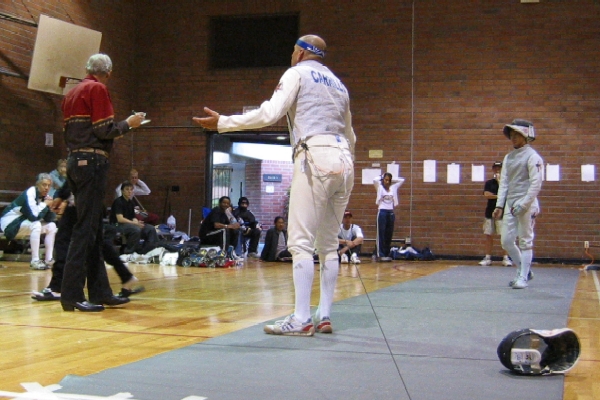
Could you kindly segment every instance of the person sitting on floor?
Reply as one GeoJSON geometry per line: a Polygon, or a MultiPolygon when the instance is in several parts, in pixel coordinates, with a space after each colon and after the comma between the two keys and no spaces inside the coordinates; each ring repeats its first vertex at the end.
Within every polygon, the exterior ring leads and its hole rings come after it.
{"type": "MultiPolygon", "coordinates": [[[[262,230],[253,213],[248,209],[249,201],[247,197],[241,197],[238,202],[238,207],[233,211],[233,215],[236,219],[242,225],[239,231],[237,232],[238,238],[242,243],[249,239],[248,249],[248,256],[258,258],[259,256],[257,250],[262,230]]],[[[241,254],[244,249],[242,248],[239,254],[241,254]]]]}
{"type": "Polygon", "coordinates": [[[30,268],[37,270],[49,269],[53,263],[53,254],[54,242],[57,229],[55,222],[56,214],[51,211],[49,207],[52,203],[52,198],[48,195],[52,182],[52,177],[46,173],[40,173],[37,178],[36,184],[22,193],[10,204],[3,210],[0,220],[0,227],[8,240],[29,238],[31,249],[31,259],[30,268]],[[42,234],[45,234],[44,244],[45,248],[45,261],[40,260],[40,243],[42,234]]]}
{"type": "Polygon", "coordinates": [[[222,196],[219,200],[219,205],[213,208],[202,222],[200,227],[199,236],[202,244],[210,244],[218,246],[224,251],[227,251],[228,247],[234,243],[235,231],[240,228],[240,224],[235,219],[231,211],[231,202],[229,196],[222,196]]]}
{"type": "Polygon", "coordinates": [[[285,223],[283,217],[277,216],[274,221],[274,227],[269,229],[266,234],[265,243],[261,255],[261,260],[270,262],[277,261],[291,260],[292,256],[287,247],[287,231],[285,228],[285,223]]]}
{"type": "Polygon", "coordinates": [[[114,200],[111,209],[109,222],[118,228],[117,229],[126,239],[126,245],[124,251],[125,254],[131,254],[137,251],[139,253],[145,253],[151,250],[155,247],[158,240],[156,230],[154,226],[139,220],[135,217],[135,205],[132,200],[133,194],[133,184],[126,180],[121,186],[122,196],[114,200]],[[139,246],[141,239],[145,240],[143,246],[139,246]]]}
{"type": "Polygon", "coordinates": [[[339,246],[338,252],[340,255],[341,264],[348,264],[349,260],[352,264],[357,264],[361,263],[359,257],[364,236],[363,237],[362,229],[357,225],[352,223],[352,214],[350,211],[346,211],[343,216],[342,223],[338,232],[339,246]]]}

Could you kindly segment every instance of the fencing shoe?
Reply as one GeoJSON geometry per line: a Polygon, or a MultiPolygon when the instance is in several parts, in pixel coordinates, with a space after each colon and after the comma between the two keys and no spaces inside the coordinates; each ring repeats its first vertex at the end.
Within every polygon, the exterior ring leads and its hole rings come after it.
{"type": "Polygon", "coordinates": [[[324,317],[319,321],[317,321],[316,332],[323,333],[332,333],[333,331],[331,322],[329,317],[324,317]]]}
{"type": "Polygon", "coordinates": [[[502,264],[504,266],[509,267],[513,265],[513,264],[510,258],[506,255],[503,257],[502,264]]]}
{"type": "Polygon", "coordinates": [[[310,318],[304,323],[297,320],[293,314],[285,318],[284,320],[276,321],[275,324],[269,325],[264,325],[264,332],[268,334],[280,335],[297,336],[313,336],[315,331],[314,325],[311,318],[310,318]]]}
{"type": "Polygon", "coordinates": [[[485,256],[483,260],[479,262],[479,265],[484,267],[489,266],[492,264],[491,257],[485,256]]]}
{"type": "Polygon", "coordinates": [[[528,285],[526,279],[519,277],[512,286],[513,289],[522,289],[527,287],[528,285]]]}

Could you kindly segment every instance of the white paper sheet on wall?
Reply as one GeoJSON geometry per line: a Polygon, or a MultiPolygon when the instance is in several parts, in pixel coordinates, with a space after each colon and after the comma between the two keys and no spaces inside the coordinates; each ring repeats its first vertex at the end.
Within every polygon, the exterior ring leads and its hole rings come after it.
{"type": "Polygon", "coordinates": [[[595,181],[595,165],[590,164],[586,164],[581,166],[581,180],[584,182],[591,182],[595,181]]]}
{"type": "Polygon", "coordinates": [[[382,173],[381,169],[377,168],[366,168],[362,169],[362,184],[368,185],[372,185],[373,183],[374,178],[379,177],[383,174],[382,173]]]}
{"type": "Polygon", "coordinates": [[[396,162],[392,162],[392,163],[387,165],[387,172],[392,174],[392,176],[394,179],[399,177],[400,175],[400,165],[395,163],[396,162]]]}
{"type": "Polygon", "coordinates": [[[560,167],[558,164],[554,165],[550,164],[546,164],[546,181],[559,181],[560,179],[560,167]]]}
{"type": "Polygon", "coordinates": [[[472,182],[483,182],[485,179],[485,173],[484,166],[482,165],[472,165],[472,182]]]}
{"type": "Polygon", "coordinates": [[[436,182],[436,160],[424,160],[423,181],[426,182],[436,182]]]}
{"type": "Polygon", "coordinates": [[[458,164],[452,163],[447,165],[447,183],[450,184],[459,184],[460,182],[460,165],[458,164]]]}

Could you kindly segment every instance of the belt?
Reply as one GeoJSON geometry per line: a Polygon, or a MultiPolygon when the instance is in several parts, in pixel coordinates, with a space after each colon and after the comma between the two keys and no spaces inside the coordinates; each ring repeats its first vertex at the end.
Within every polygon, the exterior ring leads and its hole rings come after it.
{"type": "Polygon", "coordinates": [[[98,154],[103,156],[107,158],[109,157],[109,153],[103,150],[95,148],[78,148],[80,149],[71,150],[71,153],[79,152],[92,153],[98,154]]]}

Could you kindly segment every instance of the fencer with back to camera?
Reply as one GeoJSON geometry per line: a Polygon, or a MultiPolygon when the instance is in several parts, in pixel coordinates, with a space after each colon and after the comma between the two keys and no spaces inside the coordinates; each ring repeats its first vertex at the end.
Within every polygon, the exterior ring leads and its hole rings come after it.
{"type": "Polygon", "coordinates": [[[356,139],[352,125],[348,90],[324,63],[326,45],[323,39],[314,35],[304,35],[294,43],[290,67],[280,79],[270,100],[263,102],[260,108],[242,115],[225,116],[205,107],[208,117],[193,118],[194,122],[207,129],[217,129],[219,133],[244,129],[258,128],[274,124],[286,115],[294,150],[293,154],[294,168],[290,192],[288,248],[292,256],[295,297],[294,311],[283,320],[265,326],[264,331],[269,334],[284,335],[313,336],[314,332],[332,333],[331,310],[339,267],[337,232],[354,183],[354,150],[356,139]],[[310,302],[314,272],[313,254],[315,249],[319,255],[320,273],[320,299],[314,320],[311,316],[310,302]]]}

